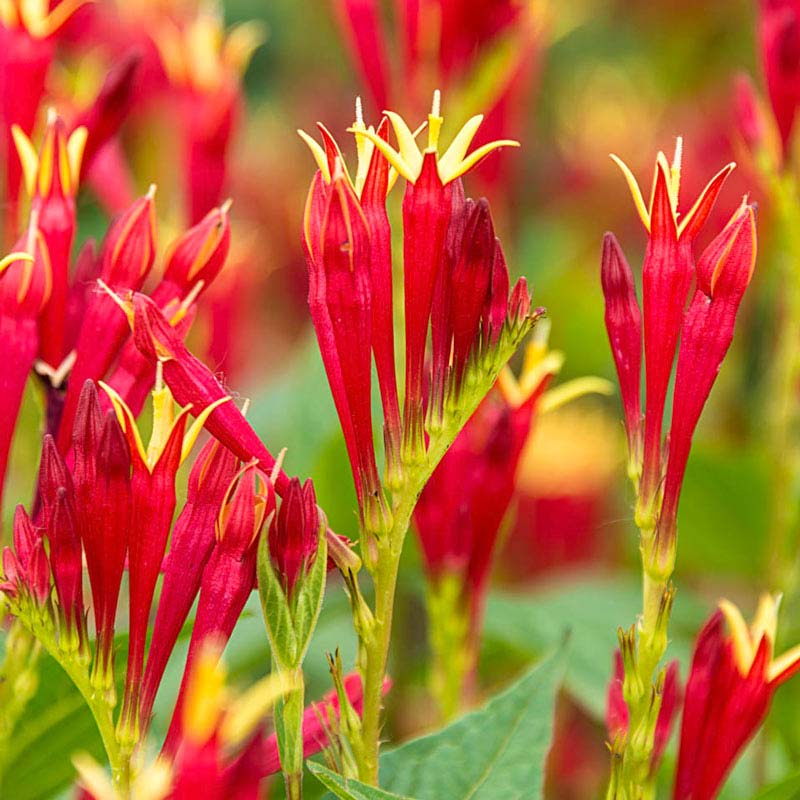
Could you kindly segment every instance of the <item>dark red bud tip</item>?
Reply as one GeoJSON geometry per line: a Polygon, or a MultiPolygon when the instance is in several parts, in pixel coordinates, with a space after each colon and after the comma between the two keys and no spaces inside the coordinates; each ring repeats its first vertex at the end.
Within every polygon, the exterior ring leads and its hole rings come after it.
{"type": "Polygon", "coordinates": [[[519,278],[512,291],[508,305],[508,318],[510,323],[517,326],[521,325],[530,313],[531,307],[531,297],[528,289],[527,280],[524,276],[519,278]]]}
{"type": "Polygon", "coordinates": [[[106,284],[116,291],[127,289],[137,290],[141,286],[153,264],[155,253],[155,213],[154,198],[155,186],[148,193],[136,201],[112,223],[103,243],[101,277],[106,284]]]}
{"type": "Polygon", "coordinates": [[[170,246],[164,278],[186,290],[201,280],[207,285],[214,280],[223,267],[230,247],[230,224],[227,204],[221,207],[213,209],[198,223],[183,234],[170,246]]]}
{"type": "Polygon", "coordinates": [[[64,461],[56,446],[54,439],[50,434],[46,434],[43,439],[41,459],[39,474],[39,493],[46,509],[56,502],[59,489],[72,489],[72,479],[64,461]]]}
{"type": "Polygon", "coordinates": [[[755,205],[743,205],[734,215],[724,230],[706,249],[698,262],[697,271],[698,286],[711,298],[728,298],[738,303],[751,280],[755,265],[757,246],[755,219],[755,205]]]}
{"type": "Polygon", "coordinates": [[[319,530],[319,516],[313,484],[309,478],[302,487],[297,477],[291,479],[277,515],[273,517],[269,532],[269,546],[272,559],[283,580],[286,591],[290,595],[300,575],[310,567],[317,549],[319,530]]]}
{"type": "Polygon", "coordinates": [[[13,522],[13,535],[14,549],[17,556],[23,565],[27,566],[30,560],[32,550],[39,537],[31,519],[24,507],[21,504],[16,507],[13,522]]]}

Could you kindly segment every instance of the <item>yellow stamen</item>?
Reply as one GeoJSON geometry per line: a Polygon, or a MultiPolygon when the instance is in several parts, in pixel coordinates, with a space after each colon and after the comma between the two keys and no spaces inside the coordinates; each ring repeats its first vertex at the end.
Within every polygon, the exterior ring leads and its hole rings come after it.
{"type": "Polygon", "coordinates": [[[540,414],[555,410],[576,399],[591,394],[597,394],[607,396],[612,395],[614,390],[613,384],[608,380],[594,376],[586,376],[568,381],[544,393],[539,403],[540,414]]]}
{"type": "Polygon", "coordinates": [[[441,94],[439,89],[436,89],[433,94],[431,111],[428,117],[428,145],[427,150],[430,152],[437,152],[440,132],[444,120],[441,114],[441,94]]]}

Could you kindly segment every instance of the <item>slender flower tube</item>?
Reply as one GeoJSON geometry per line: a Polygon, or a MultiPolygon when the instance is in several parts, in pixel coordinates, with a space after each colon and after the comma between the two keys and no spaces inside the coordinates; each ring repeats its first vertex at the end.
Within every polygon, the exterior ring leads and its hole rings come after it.
{"type": "Polygon", "coordinates": [[[174,525],[168,554],[164,566],[163,581],[144,676],[140,707],[140,720],[143,727],[147,728],[158,688],[171,653],[200,588],[203,571],[215,545],[215,528],[222,503],[237,472],[237,459],[230,451],[212,437],[204,446],[195,460],[189,476],[186,502],[174,525]]]}
{"type": "Polygon", "coordinates": [[[662,571],[671,572],[675,557],[678,503],[694,430],[732,340],[739,306],[752,277],[756,256],[755,207],[744,203],[725,228],[703,253],[697,265],[697,287],[684,319],[678,357],[663,502],[659,519],[656,541],[656,555],[662,571]]]}
{"type": "Polygon", "coordinates": [[[65,338],[70,259],[76,224],[74,199],[77,192],[81,161],[86,138],[86,129],[78,126],[68,137],[65,123],[51,109],[39,154],[20,126],[13,126],[12,132],[24,174],[26,187],[31,198],[31,211],[38,214],[38,226],[47,246],[51,267],[51,286],[50,295],[42,311],[40,321],[40,358],[54,369],[58,369],[67,353],[67,344],[65,338]]]}
{"type": "Polygon", "coordinates": [[[188,680],[200,653],[204,641],[210,637],[221,647],[227,642],[255,583],[257,547],[256,543],[266,518],[275,511],[275,493],[269,478],[259,471],[253,463],[243,469],[228,488],[217,522],[215,545],[202,573],[199,598],[183,677],[171,723],[164,744],[164,752],[175,752],[181,732],[182,718],[188,680]]]}
{"type": "MultiPolygon", "coordinates": [[[[229,397],[221,384],[206,365],[189,352],[177,331],[171,326],[162,313],[148,297],[135,293],[130,303],[122,301],[122,307],[131,325],[135,344],[151,363],[161,363],[164,380],[178,403],[192,406],[194,413],[203,414],[206,429],[242,461],[248,463],[256,458],[262,471],[271,473],[277,461],[263,444],[242,413],[233,403],[225,402],[229,397]]],[[[274,484],[277,492],[281,497],[288,486],[289,477],[279,468],[274,484]]]]}
{"type": "Polygon", "coordinates": [[[680,748],[673,796],[674,800],[714,800],[727,775],[747,743],[757,732],[767,714],[776,689],[800,670],[800,644],[775,659],[773,652],[776,633],[779,597],[763,595],[754,620],[749,629],[737,607],[725,600],[720,602],[719,610],[708,620],[697,639],[685,692],[684,709],[680,737],[680,748]]]}
{"type": "MultiPolygon", "coordinates": [[[[120,316],[114,301],[107,292],[98,290],[90,296],[76,346],[76,356],[66,394],[58,438],[59,448],[65,454],[70,444],[73,423],[80,393],[85,380],[102,380],[130,332],[125,318],[120,316]]],[[[112,224],[104,240],[101,255],[101,281],[114,292],[135,291],[139,289],[150,271],[155,257],[155,221],[154,196],[155,186],[136,202],[112,224]]]]}
{"type": "Polygon", "coordinates": [[[0,372],[0,498],[1,500],[10,449],[25,387],[39,348],[38,316],[49,296],[51,277],[48,251],[44,239],[38,229],[35,214],[31,218],[27,234],[20,244],[19,251],[0,260],[0,358],[4,367],[0,372]]]}
{"type": "Polygon", "coordinates": [[[114,627],[121,582],[131,529],[132,500],[131,493],[131,457],[128,443],[113,412],[102,413],[95,383],[87,381],[80,396],[73,434],[73,480],[75,488],[76,511],[92,592],[93,611],[97,633],[97,649],[93,673],[94,685],[114,693],[113,659],[114,627]]]}
{"type": "MultiPolygon", "coordinates": [[[[129,544],[130,610],[128,661],[124,701],[118,725],[118,738],[131,744],[137,742],[140,735],[138,713],[148,620],[155,588],[170,531],[175,505],[175,476],[180,465],[187,457],[208,416],[217,405],[213,403],[200,413],[187,432],[186,427],[191,407],[187,405],[175,416],[172,393],[157,381],[153,394],[153,429],[149,444],[145,449],[133,415],[118,395],[105,384],[100,384],[111,400],[119,422],[128,441],[132,458],[132,520],[129,544]]],[[[224,397],[220,402],[227,402],[230,398],[224,397]]]]}
{"type": "Polygon", "coordinates": [[[605,323],[620,385],[628,443],[630,471],[633,478],[638,481],[638,472],[641,461],[641,390],[642,332],[641,314],[637,298],[632,272],[614,235],[607,232],[603,241],[601,276],[605,303],[605,323]]]}
{"type": "Polygon", "coordinates": [[[327,372],[339,375],[333,384],[341,393],[336,402],[338,408],[346,411],[350,423],[344,431],[352,437],[347,445],[362,515],[371,515],[373,502],[378,500],[381,491],[375,458],[370,404],[371,386],[370,244],[367,223],[355,194],[339,162],[332,177],[317,243],[307,243],[307,254],[319,253],[318,258],[309,257],[309,271],[314,275],[309,284],[309,304],[316,309],[312,316],[317,320],[324,319],[326,324],[317,334],[327,372]]]}

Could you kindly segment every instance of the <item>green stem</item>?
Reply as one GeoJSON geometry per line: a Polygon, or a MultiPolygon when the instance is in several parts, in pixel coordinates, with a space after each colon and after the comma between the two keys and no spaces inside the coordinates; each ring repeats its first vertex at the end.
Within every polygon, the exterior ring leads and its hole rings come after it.
{"type": "Polygon", "coordinates": [[[286,695],[279,705],[282,725],[282,739],[281,758],[287,797],[288,800],[301,800],[302,794],[303,770],[304,759],[303,754],[303,732],[302,728],[304,708],[304,684],[302,668],[298,667],[283,672],[296,688],[286,695]]]}
{"type": "Polygon", "coordinates": [[[772,512],[769,533],[769,554],[768,574],[771,586],[776,590],[793,592],[796,578],[795,557],[800,491],[800,404],[797,399],[797,388],[800,377],[800,349],[797,344],[800,339],[800,237],[798,230],[800,208],[793,180],[775,178],[771,186],[780,228],[781,240],[785,254],[779,261],[779,290],[783,305],[779,315],[779,325],[771,384],[769,413],[771,462],[774,466],[772,512]]]}
{"type": "Polygon", "coordinates": [[[132,750],[121,748],[117,740],[112,707],[106,702],[103,692],[99,691],[92,685],[86,659],[81,653],[66,653],[57,643],[54,630],[49,626],[37,622],[26,617],[17,618],[24,623],[46,651],[62,668],[83,697],[94,719],[104,747],[112,774],[112,780],[121,797],[125,798],[129,797],[132,750]]]}
{"type": "Polygon", "coordinates": [[[432,656],[432,663],[430,683],[431,692],[437,704],[441,720],[445,724],[455,717],[461,709],[464,702],[465,684],[472,660],[471,656],[469,611],[465,607],[463,592],[463,580],[460,574],[446,573],[428,587],[427,599],[430,645],[432,656]]]}

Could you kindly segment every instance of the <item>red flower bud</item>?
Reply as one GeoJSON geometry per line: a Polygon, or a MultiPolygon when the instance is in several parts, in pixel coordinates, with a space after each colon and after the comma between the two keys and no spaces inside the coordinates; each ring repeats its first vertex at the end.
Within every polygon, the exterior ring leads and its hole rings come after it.
{"type": "Polygon", "coordinates": [[[607,232],[603,242],[601,277],[605,302],[605,323],[620,385],[630,456],[636,463],[641,456],[640,447],[641,406],[640,393],[642,350],[642,329],[641,316],[632,273],[623,253],[614,235],[607,232]]]}
{"type": "Polygon", "coordinates": [[[281,579],[286,596],[291,599],[297,581],[311,568],[317,550],[320,524],[314,489],[310,478],[302,487],[297,477],[291,479],[277,515],[273,517],[269,529],[269,549],[271,558],[277,572],[281,579]]]}

